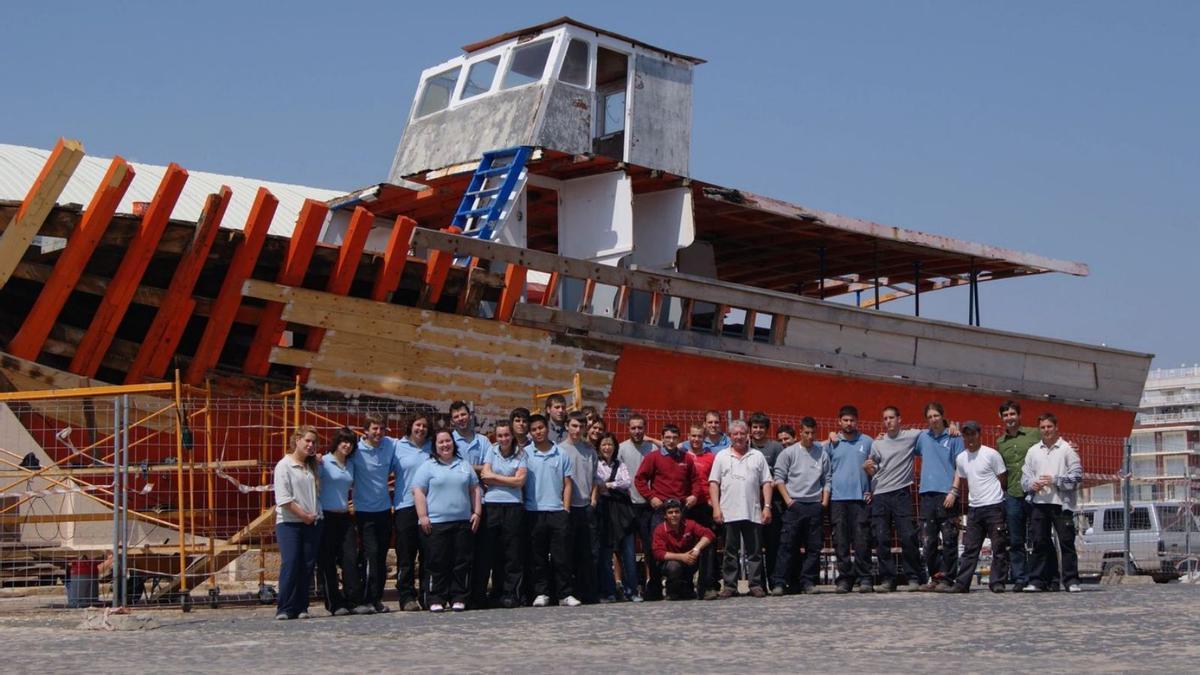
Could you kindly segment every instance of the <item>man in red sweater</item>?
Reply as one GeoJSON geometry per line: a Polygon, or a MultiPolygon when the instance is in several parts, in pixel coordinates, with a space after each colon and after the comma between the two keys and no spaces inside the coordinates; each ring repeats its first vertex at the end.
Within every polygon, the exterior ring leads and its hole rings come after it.
{"type": "MultiPolygon", "coordinates": [[[[665,518],[664,505],[670,499],[678,500],[686,511],[698,503],[702,493],[706,488],[707,476],[701,476],[696,469],[692,456],[679,447],[680,433],[676,424],[666,424],[662,432],[662,448],[648,453],[643,459],[635,477],[635,486],[639,494],[647,499],[652,510],[651,523],[651,532],[656,531],[665,518]]],[[[661,600],[661,579],[658,575],[657,566],[650,564],[650,574],[645,595],[646,600],[661,600]]]]}
{"type": "Polygon", "coordinates": [[[660,575],[666,578],[667,600],[687,600],[696,598],[693,578],[701,562],[711,556],[709,547],[715,538],[712,530],[683,517],[682,503],[672,498],[665,503],[665,521],[654,530],[652,547],[654,557],[660,568],[660,575]]]}

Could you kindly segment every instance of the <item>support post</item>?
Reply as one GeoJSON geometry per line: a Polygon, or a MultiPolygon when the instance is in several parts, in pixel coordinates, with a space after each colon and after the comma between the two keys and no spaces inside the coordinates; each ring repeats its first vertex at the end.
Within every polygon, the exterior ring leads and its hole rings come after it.
{"type": "Polygon", "coordinates": [[[402,215],[395,222],[384,254],[383,265],[377,276],[372,290],[371,299],[384,302],[390,301],[390,297],[396,290],[402,277],[404,268],[407,261],[413,232],[416,226],[416,221],[402,215]]]}
{"type": "Polygon", "coordinates": [[[133,299],[142,278],[153,257],[170,216],[188,178],[188,172],[173,162],[168,167],[134,238],[125,251],[117,271],[112,278],[101,302],[70,364],[70,371],[88,377],[95,376],[133,299]]]}
{"type": "Polygon", "coordinates": [[[823,243],[819,248],[819,299],[824,300],[825,298],[825,279],[827,275],[826,265],[827,263],[827,259],[826,255],[827,251],[826,247],[823,243]]]}
{"type": "Polygon", "coordinates": [[[914,262],[914,311],[916,317],[920,317],[920,295],[921,269],[922,265],[920,259],[914,262]]]}
{"type": "Polygon", "coordinates": [[[527,271],[525,267],[513,264],[509,264],[505,272],[504,286],[495,316],[496,320],[507,323],[511,321],[516,304],[524,291],[527,271]]]}
{"type": "Polygon", "coordinates": [[[265,188],[259,188],[249,213],[243,233],[244,237],[234,254],[217,297],[212,305],[206,327],[184,377],[187,383],[197,385],[203,381],[207,370],[217,363],[241,303],[242,285],[252,274],[278,205],[278,200],[265,188]]]}
{"type": "Polygon", "coordinates": [[[218,192],[208,196],[190,245],[181,258],[153,321],[144,338],[134,361],[127,371],[125,384],[140,383],[145,377],[160,378],[165,374],[196,304],[192,296],[195,285],[203,269],[232,195],[231,188],[223,185],[218,192]]]}
{"type": "Polygon", "coordinates": [[[20,329],[7,348],[10,354],[31,361],[36,360],[57,318],[103,236],[117,207],[134,178],[135,171],[123,158],[116,156],[112,161],[89,204],[55,264],[50,276],[43,286],[33,307],[27,315],[20,329]]]}
{"type": "MultiPolygon", "coordinates": [[[[318,237],[329,208],[321,202],[311,199],[306,199],[297,219],[284,262],[277,276],[277,283],[288,286],[301,286],[313,254],[318,237]]],[[[267,375],[270,365],[269,360],[270,352],[280,341],[285,325],[282,319],[283,303],[269,302],[262,310],[260,321],[243,365],[243,371],[246,375],[262,377],[267,375]]]]}
{"type": "MultiPolygon", "coordinates": [[[[420,306],[427,308],[435,308],[441,297],[450,268],[454,261],[455,256],[452,252],[433,249],[428,252],[427,259],[427,267],[425,279],[425,287],[423,291],[420,306]]],[[[451,234],[459,234],[462,230],[455,226],[450,226],[442,230],[451,234]]]]}
{"type": "Polygon", "coordinates": [[[26,195],[14,217],[0,235],[0,288],[4,287],[40,229],[84,155],[84,148],[79,141],[60,138],[26,195]]]}
{"type": "Polygon", "coordinates": [[[1132,442],[1127,437],[1124,450],[1124,466],[1122,484],[1124,514],[1123,523],[1123,535],[1124,549],[1123,556],[1124,572],[1127,577],[1131,576],[1133,572],[1132,566],[1130,520],[1132,509],[1131,505],[1132,491],[1132,442]]]}

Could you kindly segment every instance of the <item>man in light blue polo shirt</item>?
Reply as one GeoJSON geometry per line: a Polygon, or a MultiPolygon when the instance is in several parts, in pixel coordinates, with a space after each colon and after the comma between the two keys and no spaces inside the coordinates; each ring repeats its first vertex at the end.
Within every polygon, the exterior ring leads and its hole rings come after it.
{"type": "Polygon", "coordinates": [[[354,474],[353,500],[356,520],[362,541],[362,553],[367,566],[364,587],[364,604],[381,613],[389,611],[382,601],[387,572],[386,560],[392,537],[392,499],[388,489],[389,478],[395,476],[401,482],[404,474],[396,455],[397,439],[385,435],[384,418],[380,414],[372,413],[366,416],[366,432],[350,459],[354,474]]]}
{"type": "Polygon", "coordinates": [[[572,465],[572,495],[570,501],[569,527],[572,556],[572,564],[575,574],[572,585],[580,600],[588,604],[596,604],[599,600],[595,560],[598,558],[599,544],[597,528],[594,521],[595,513],[594,506],[598,498],[598,491],[595,481],[598,458],[596,451],[589,441],[583,437],[585,417],[581,411],[570,411],[566,422],[568,437],[557,443],[558,447],[568,455],[572,465]]]}
{"type": "Polygon", "coordinates": [[[468,405],[463,401],[454,401],[450,407],[450,415],[453,428],[453,436],[459,456],[464,458],[478,473],[482,468],[484,455],[490,445],[486,437],[475,432],[475,422],[468,405]]]}
{"type": "Polygon", "coordinates": [[[573,596],[573,578],[570,552],[568,511],[573,490],[571,476],[574,468],[570,456],[547,438],[548,422],[543,415],[532,415],[530,423],[530,433],[534,441],[527,449],[526,479],[523,491],[532,548],[535,599],[532,606],[543,607],[549,605],[551,577],[552,572],[561,605],[576,606],[582,603],[573,596]]]}
{"type": "Polygon", "coordinates": [[[872,440],[858,430],[858,409],[846,404],[839,411],[840,432],[830,434],[829,442],[826,448],[832,464],[830,510],[838,572],[836,593],[848,593],[857,581],[859,592],[873,592],[868,505],[871,497],[869,478],[863,469],[863,464],[870,455],[872,440]],[[852,543],[855,555],[852,560],[850,554],[852,543]]]}
{"type": "Polygon", "coordinates": [[[953,585],[958,565],[958,531],[956,526],[961,514],[961,505],[956,499],[948,509],[944,504],[953,485],[956,469],[956,459],[964,448],[962,436],[952,434],[946,423],[944,407],[938,402],[929,402],[924,412],[929,428],[918,436],[916,453],[922,458],[919,485],[919,504],[923,558],[930,579],[920,590],[933,591],[953,585]]]}

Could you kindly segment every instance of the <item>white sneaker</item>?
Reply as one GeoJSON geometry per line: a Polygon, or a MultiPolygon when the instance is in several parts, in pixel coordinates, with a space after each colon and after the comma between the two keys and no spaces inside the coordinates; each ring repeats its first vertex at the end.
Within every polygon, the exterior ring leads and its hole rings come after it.
{"type": "Polygon", "coordinates": [[[311,615],[307,612],[302,612],[297,615],[297,619],[301,619],[302,620],[311,618],[311,615]]]}
{"type": "Polygon", "coordinates": [[[532,604],[533,607],[544,607],[548,606],[550,599],[548,595],[537,595],[532,604]]]}
{"type": "Polygon", "coordinates": [[[281,612],[277,614],[276,613],[275,620],[290,620],[291,616],[290,618],[286,613],[281,612]]]}
{"type": "Polygon", "coordinates": [[[1068,586],[1067,591],[1070,593],[1075,593],[1082,592],[1082,587],[1078,584],[1072,584],[1068,586]]]}
{"type": "Polygon", "coordinates": [[[430,611],[434,613],[439,613],[443,612],[445,608],[442,604],[435,604],[430,604],[430,611]]]}
{"type": "Polygon", "coordinates": [[[1041,592],[1042,589],[1032,584],[1028,584],[1024,589],[1023,588],[1024,592],[1041,592]]]}
{"type": "Polygon", "coordinates": [[[454,602],[451,606],[451,610],[455,612],[460,612],[466,609],[465,603],[461,602],[454,602]]]}
{"type": "Polygon", "coordinates": [[[565,606],[572,607],[578,606],[582,604],[581,601],[576,598],[572,595],[568,595],[559,603],[565,606]]]}

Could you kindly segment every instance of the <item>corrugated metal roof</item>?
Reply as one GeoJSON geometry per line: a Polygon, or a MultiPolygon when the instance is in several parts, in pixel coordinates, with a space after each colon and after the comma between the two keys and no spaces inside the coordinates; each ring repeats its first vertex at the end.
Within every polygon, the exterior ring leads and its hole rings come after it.
{"type": "MultiPolygon", "coordinates": [[[[345,191],[333,190],[196,171],[188,169],[189,177],[172,214],[173,219],[192,221],[198,220],[207,196],[218,191],[221,185],[228,185],[233,192],[222,224],[226,229],[243,229],[258,187],[266,187],[280,202],[269,231],[273,235],[290,236],[305,198],[325,201],[345,195],[345,191]]],[[[0,200],[23,200],[49,156],[50,150],[24,146],[0,144],[0,200]]],[[[78,203],[87,206],[111,162],[111,158],[85,156],[58,199],[59,204],[78,203]]],[[[135,171],[134,179],[117,209],[117,213],[133,213],[133,202],[151,202],[167,167],[130,162],[135,171]]]]}

